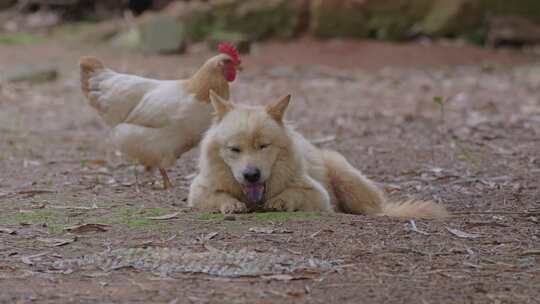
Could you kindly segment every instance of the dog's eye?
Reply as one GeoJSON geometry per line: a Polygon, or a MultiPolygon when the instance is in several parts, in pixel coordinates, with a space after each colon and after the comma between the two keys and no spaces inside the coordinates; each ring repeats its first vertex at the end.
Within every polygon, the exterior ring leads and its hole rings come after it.
{"type": "Polygon", "coordinates": [[[241,151],[242,150],[238,147],[228,147],[229,150],[234,153],[240,153],[241,151]]]}
{"type": "Polygon", "coordinates": [[[262,150],[267,148],[271,145],[269,144],[262,144],[260,145],[259,146],[259,150],[262,150]]]}

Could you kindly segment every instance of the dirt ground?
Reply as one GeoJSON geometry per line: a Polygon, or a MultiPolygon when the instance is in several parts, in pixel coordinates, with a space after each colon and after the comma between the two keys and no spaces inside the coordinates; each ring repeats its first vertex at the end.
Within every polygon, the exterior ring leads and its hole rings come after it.
{"type": "MultiPolygon", "coordinates": [[[[46,65],[58,68],[61,76],[55,81],[38,85],[0,83],[0,303],[430,303],[540,303],[540,59],[523,53],[448,46],[397,45],[369,42],[324,42],[271,43],[255,46],[252,55],[244,57],[245,69],[231,88],[234,101],[256,104],[265,103],[289,92],[294,96],[289,118],[296,121],[299,130],[322,147],[336,149],[386,189],[392,199],[432,199],[446,205],[455,215],[445,220],[406,220],[358,215],[303,213],[270,213],[239,215],[233,220],[188,209],[185,203],[189,184],[196,170],[197,150],[184,155],[169,172],[175,187],[170,192],[146,182],[137,193],[132,166],[108,143],[109,130],[85,102],[78,88],[77,57],[94,53],[117,70],[158,78],[188,77],[212,53],[199,46],[182,56],[147,55],[67,40],[52,40],[33,45],[0,46],[0,71],[23,65],[46,65]],[[131,247],[156,253],[171,249],[184,250],[190,256],[215,252],[231,254],[254,253],[263,262],[280,256],[287,260],[326,261],[326,267],[302,267],[290,272],[273,271],[236,277],[219,275],[198,264],[200,271],[167,271],[189,262],[169,256],[144,260],[167,270],[159,274],[138,262],[110,268],[98,263],[76,266],[62,262],[131,247]],[[446,100],[443,109],[433,101],[437,95],[446,100]]],[[[226,262],[218,260],[219,269],[245,269],[233,259],[226,262]]]]}

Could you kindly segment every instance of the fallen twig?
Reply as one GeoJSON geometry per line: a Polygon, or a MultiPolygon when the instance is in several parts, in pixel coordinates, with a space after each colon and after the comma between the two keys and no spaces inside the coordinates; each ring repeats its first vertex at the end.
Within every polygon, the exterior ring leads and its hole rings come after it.
{"type": "Polygon", "coordinates": [[[540,249],[536,249],[532,250],[527,250],[519,254],[521,256],[531,256],[536,255],[540,256],[540,249]]]}
{"type": "Polygon", "coordinates": [[[456,229],[446,227],[447,231],[456,236],[460,238],[478,238],[482,237],[482,235],[469,233],[456,229]]]}
{"type": "Polygon", "coordinates": [[[167,214],[159,216],[147,217],[148,219],[155,220],[164,220],[173,219],[178,217],[179,212],[174,212],[176,213],[167,214]]]}
{"type": "Polygon", "coordinates": [[[410,220],[409,222],[411,226],[410,231],[416,232],[424,235],[428,235],[430,234],[424,231],[422,231],[418,229],[414,220],[410,220]]]}
{"type": "Polygon", "coordinates": [[[22,190],[17,192],[13,192],[5,193],[0,194],[0,198],[7,198],[14,197],[18,195],[23,195],[26,197],[32,197],[39,194],[52,193],[56,193],[56,190],[35,189],[34,189],[31,189],[27,190],[22,190]]]}

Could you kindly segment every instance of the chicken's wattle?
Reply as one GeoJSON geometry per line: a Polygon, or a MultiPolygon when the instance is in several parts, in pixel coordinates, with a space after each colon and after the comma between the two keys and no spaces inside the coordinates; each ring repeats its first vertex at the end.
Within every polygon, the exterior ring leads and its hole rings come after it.
{"type": "Polygon", "coordinates": [[[225,64],[223,67],[223,72],[225,79],[229,82],[231,82],[235,80],[236,76],[236,69],[234,65],[229,63],[230,64],[225,64]]]}

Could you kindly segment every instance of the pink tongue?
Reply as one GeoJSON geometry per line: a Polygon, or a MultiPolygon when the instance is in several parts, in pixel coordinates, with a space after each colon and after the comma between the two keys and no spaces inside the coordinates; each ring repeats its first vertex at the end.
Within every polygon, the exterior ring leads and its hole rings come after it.
{"type": "Polygon", "coordinates": [[[264,194],[264,190],[265,188],[263,184],[257,184],[253,185],[245,185],[243,186],[243,190],[249,202],[254,203],[259,203],[262,201],[264,194]]]}

